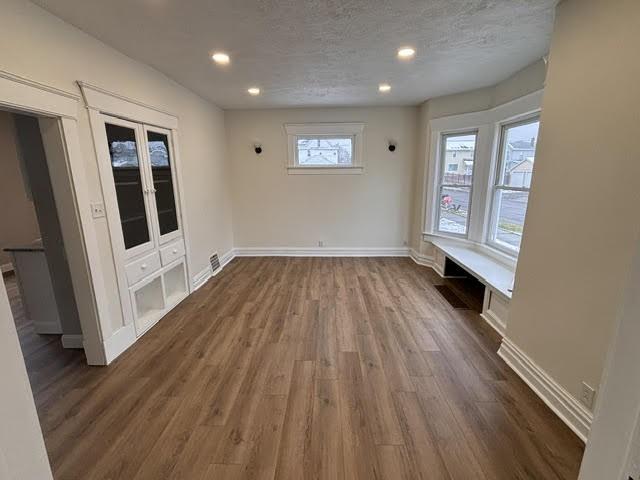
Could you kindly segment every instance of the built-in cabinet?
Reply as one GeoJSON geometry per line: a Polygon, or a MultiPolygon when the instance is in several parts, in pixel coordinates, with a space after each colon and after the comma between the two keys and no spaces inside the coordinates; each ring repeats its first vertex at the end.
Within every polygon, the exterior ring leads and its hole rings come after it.
{"type": "Polygon", "coordinates": [[[186,252],[181,217],[172,130],[130,121],[100,113],[99,131],[95,132],[103,190],[116,267],[125,317],[131,316],[135,326],[136,335],[140,336],[183,299],[188,295],[186,252]]]}

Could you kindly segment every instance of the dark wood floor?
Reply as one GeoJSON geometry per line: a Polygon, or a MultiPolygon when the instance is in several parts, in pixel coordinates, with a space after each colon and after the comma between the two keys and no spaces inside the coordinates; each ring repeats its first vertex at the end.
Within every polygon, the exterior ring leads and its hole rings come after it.
{"type": "Polygon", "coordinates": [[[57,479],[232,479],[236,478],[329,479],[576,479],[584,447],[572,433],[495,354],[500,340],[473,310],[454,310],[433,287],[441,281],[433,271],[403,259],[302,258],[235,258],[222,272],[179,306],[112,365],[105,368],[84,366],[82,354],[58,351],[55,357],[46,340],[31,340],[33,333],[19,326],[48,453],[57,479]]]}

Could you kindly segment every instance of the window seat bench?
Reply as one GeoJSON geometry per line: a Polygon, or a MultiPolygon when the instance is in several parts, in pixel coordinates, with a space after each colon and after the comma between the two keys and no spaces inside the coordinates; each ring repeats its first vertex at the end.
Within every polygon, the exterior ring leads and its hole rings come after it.
{"type": "Polygon", "coordinates": [[[439,275],[445,278],[458,275],[461,269],[474,277],[485,286],[483,306],[481,315],[500,335],[504,336],[508,319],[509,304],[511,299],[515,271],[515,267],[499,260],[484,252],[481,247],[460,241],[438,238],[432,238],[428,240],[435,246],[434,268],[439,275]]]}

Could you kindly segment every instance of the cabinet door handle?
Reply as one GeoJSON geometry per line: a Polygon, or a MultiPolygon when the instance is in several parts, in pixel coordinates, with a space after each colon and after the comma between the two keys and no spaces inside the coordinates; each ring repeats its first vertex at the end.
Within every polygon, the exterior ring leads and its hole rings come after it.
{"type": "Polygon", "coordinates": [[[174,248],[172,251],[173,254],[175,254],[179,251],[178,250],[174,248]]]}
{"type": "Polygon", "coordinates": [[[147,266],[146,264],[142,264],[141,267],[142,270],[144,270],[148,267],[147,266]]]}

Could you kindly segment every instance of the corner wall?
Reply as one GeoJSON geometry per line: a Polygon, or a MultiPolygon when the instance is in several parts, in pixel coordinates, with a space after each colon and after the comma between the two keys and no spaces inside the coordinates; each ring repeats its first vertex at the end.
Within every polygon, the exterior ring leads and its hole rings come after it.
{"type": "Polygon", "coordinates": [[[640,3],[634,0],[620,0],[614,4],[601,0],[564,0],[557,9],[541,117],[541,128],[525,228],[506,336],[576,398],[580,397],[582,380],[596,389],[600,383],[606,354],[640,226],[638,211],[640,205],[638,141],[640,122],[640,63],[637,59],[637,47],[640,43],[640,3]]]}

